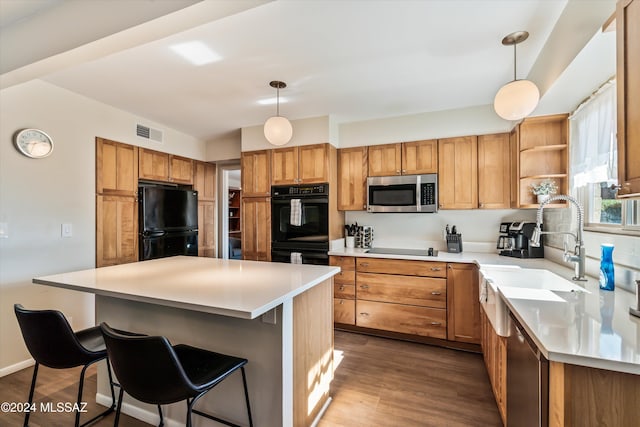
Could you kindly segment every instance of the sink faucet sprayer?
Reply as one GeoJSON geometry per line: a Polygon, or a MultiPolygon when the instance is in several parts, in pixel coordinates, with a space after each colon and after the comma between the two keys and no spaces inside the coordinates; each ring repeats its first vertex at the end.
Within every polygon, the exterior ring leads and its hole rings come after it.
{"type": "Polygon", "coordinates": [[[575,281],[586,281],[585,274],[585,249],[582,235],[584,227],[584,213],[583,208],[580,204],[574,197],[567,195],[557,195],[549,198],[541,203],[537,211],[537,221],[531,237],[531,246],[540,247],[540,239],[542,234],[568,234],[574,237],[575,241],[575,245],[573,254],[569,253],[567,249],[566,240],[564,246],[564,262],[575,262],[575,275],[572,279],[575,281]],[[568,201],[575,205],[577,210],[578,226],[577,235],[570,232],[558,232],[542,231],[541,227],[543,222],[543,209],[548,203],[559,200],[568,201]]]}

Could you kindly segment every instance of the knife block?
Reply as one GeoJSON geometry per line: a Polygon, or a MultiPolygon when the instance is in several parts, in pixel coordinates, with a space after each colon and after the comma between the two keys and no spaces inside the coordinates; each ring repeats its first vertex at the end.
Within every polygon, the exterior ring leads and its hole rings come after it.
{"type": "Polygon", "coordinates": [[[462,235],[460,234],[448,234],[446,238],[447,242],[447,252],[452,253],[460,253],[463,251],[462,240],[462,235]]]}

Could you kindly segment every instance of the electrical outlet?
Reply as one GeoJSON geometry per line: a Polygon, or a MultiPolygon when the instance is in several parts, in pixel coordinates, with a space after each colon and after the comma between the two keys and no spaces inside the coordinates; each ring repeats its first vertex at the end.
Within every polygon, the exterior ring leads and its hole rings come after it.
{"type": "Polygon", "coordinates": [[[72,236],[73,234],[72,225],[71,223],[63,223],[61,226],[61,236],[65,238],[73,237],[72,236]]]}

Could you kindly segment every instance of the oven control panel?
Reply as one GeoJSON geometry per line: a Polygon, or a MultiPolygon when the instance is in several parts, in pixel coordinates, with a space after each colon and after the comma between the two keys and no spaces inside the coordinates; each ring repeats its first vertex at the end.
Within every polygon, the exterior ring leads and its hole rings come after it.
{"type": "Polygon", "coordinates": [[[328,184],[311,184],[307,185],[285,186],[272,186],[271,196],[295,196],[328,195],[328,184]]]}

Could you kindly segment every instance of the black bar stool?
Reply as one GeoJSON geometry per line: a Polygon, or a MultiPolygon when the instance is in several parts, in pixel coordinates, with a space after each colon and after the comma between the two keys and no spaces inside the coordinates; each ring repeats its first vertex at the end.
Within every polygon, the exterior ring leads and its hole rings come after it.
{"type": "Polygon", "coordinates": [[[253,425],[244,366],[249,362],[245,359],[213,352],[183,344],[172,346],[166,337],[158,336],[133,336],[125,335],[111,328],[105,323],[100,324],[111,364],[121,387],[117,406],[115,426],[118,425],[124,389],[135,399],[146,403],[158,405],[160,413],[160,426],[164,425],[160,405],[174,403],[185,399],[187,403],[186,427],[192,427],[192,412],[226,425],[236,427],[241,427],[224,419],[193,409],[194,404],[209,391],[238,369],[241,369],[249,426],[253,425]]]}
{"type": "MultiPolygon", "coordinates": [[[[88,366],[107,358],[107,353],[102,335],[98,326],[74,332],[63,314],[56,310],[26,310],[19,304],[14,304],[14,310],[26,345],[35,362],[33,376],[28,401],[30,407],[33,399],[39,364],[56,369],[63,369],[83,366],[80,377],[77,405],[79,409],[82,398],[85,372],[88,366]]],[[[85,426],[110,413],[115,409],[115,398],[111,370],[107,362],[112,399],[112,403],[109,408],[91,419],[80,425],[80,411],[76,412],[75,419],[75,427],[85,426]]],[[[24,427],[28,426],[30,412],[25,413],[24,427]]]]}

